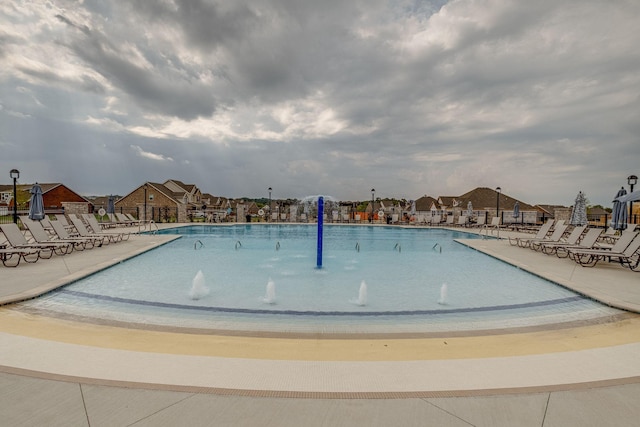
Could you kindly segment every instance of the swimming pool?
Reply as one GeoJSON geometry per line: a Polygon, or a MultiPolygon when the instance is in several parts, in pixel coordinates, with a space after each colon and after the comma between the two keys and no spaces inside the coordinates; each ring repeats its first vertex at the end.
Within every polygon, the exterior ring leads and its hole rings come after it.
{"type": "Polygon", "coordinates": [[[323,269],[315,268],[316,227],[306,225],[261,225],[195,226],[162,231],[181,234],[182,238],[25,304],[29,310],[112,321],[171,327],[241,331],[361,333],[458,331],[523,327],[595,319],[620,313],[561,287],[457,243],[455,239],[479,238],[472,234],[448,230],[369,226],[325,226],[323,269]]]}

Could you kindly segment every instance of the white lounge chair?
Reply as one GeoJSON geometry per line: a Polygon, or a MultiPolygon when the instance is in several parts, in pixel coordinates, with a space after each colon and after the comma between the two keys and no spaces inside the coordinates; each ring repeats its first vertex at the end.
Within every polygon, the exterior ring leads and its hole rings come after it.
{"type": "Polygon", "coordinates": [[[21,216],[20,219],[23,224],[28,230],[35,242],[42,244],[50,244],[58,247],[57,251],[60,251],[59,255],[62,255],[66,253],[70,253],[75,249],[80,250],[84,250],[85,246],[84,242],[65,240],[53,240],[51,235],[46,231],[39,221],[32,220],[25,216],[21,216]],[[64,250],[64,253],[60,252],[64,250]]]}
{"type": "Polygon", "coordinates": [[[573,246],[577,245],[587,225],[583,226],[576,226],[564,241],[562,235],[559,241],[554,241],[550,238],[551,241],[542,240],[538,240],[531,242],[530,246],[532,250],[539,250],[543,251],[547,248],[569,245],[567,246],[573,246]]]}
{"type": "Polygon", "coordinates": [[[5,224],[0,224],[0,228],[10,246],[10,247],[4,249],[33,250],[38,250],[38,257],[44,259],[48,259],[52,257],[54,253],[61,255],[66,254],[66,250],[61,251],[57,245],[34,243],[30,243],[22,233],[15,223],[7,223],[5,224]]]}
{"type": "MultiPolygon", "coordinates": [[[[554,220],[549,220],[541,226],[536,234],[533,238],[511,237],[508,238],[509,242],[512,246],[528,247],[530,245],[530,241],[537,239],[539,240],[544,238],[550,230],[553,225],[554,220]]],[[[494,217],[495,220],[498,217],[494,217]]]]}
{"type": "Polygon", "coordinates": [[[574,249],[569,251],[572,255],[572,259],[584,267],[593,267],[601,260],[609,259],[607,260],[617,259],[623,265],[635,270],[638,266],[640,262],[638,259],[640,247],[640,233],[634,232],[622,236],[614,246],[609,249],[574,249]],[[632,238],[626,246],[624,240],[628,240],[629,235],[632,238]]]}
{"type": "Polygon", "coordinates": [[[474,225],[472,226],[475,227],[483,227],[486,223],[486,217],[485,215],[481,215],[479,216],[478,216],[474,225]]]}
{"type": "Polygon", "coordinates": [[[108,244],[111,242],[118,242],[119,240],[116,236],[108,234],[100,233],[94,233],[90,232],[80,218],[71,214],[69,217],[73,224],[78,234],[82,237],[101,238],[101,244],[108,244]]]}
{"type": "Polygon", "coordinates": [[[0,247],[0,260],[5,267],[14,267],[18,266],[21,260],[30,263],[35,263],[40,257],[39,255],[41,251],[40,249],[32,248],[12,248],[0,247]]]}
{"type": "Polygon", "coordinates": [[[89,237],[71,236],[63,225],[60,221],[52,221],[51,223],[52,227],[58,238],[64,241],[73,241],[84,242],[84,248],[90,249],[96,246],[102,246],[103,237],[89,237]]]}
{"type": "Polygon", "coordinates": [[[567,251],[571,248],[581,248],[585,249],[592,248],[596,245],[602,230],[597,228],[589,228],[581,237],[578,242],[572,245],[567,242],[545,243],[542,246],[542,252],[548,255],[555,254],[560,258],[566,258],[568,255],[567,251]]]}
{"type": "Polygon", "coordinates": [[[127,240],[130,236],[131,232],[117,231],[103,230],[100,224],[92,214],[86,214],[82,216],[90,226],[92,231],[96,234],[100,234],[112,236],[117,239],[117,241],[127,240]]]}

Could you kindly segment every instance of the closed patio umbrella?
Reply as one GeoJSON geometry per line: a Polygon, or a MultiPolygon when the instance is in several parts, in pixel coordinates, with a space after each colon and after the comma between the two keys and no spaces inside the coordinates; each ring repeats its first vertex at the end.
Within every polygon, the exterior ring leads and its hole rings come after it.
{"type": "Polygon", "coordinates": [[[613,229],[618,230],[622,230],[626,229],[627,225],[627,205],[626,201],[621,200],[626,198],[627,193],[623,186],[617,193],[613,202],[612,221],[611,225],[613,229]]]}
{"type": "Polygon", "coordinates": [[[113,196],[109,196],[108,200],[107,209],[107,213],[110,214],[114,214],[115,212],[114,202],[114,198],[113,196]]]}
{"type": "Polygon", "coordinates": [[[30,191],[31,195],[30,201],[29,212],[28,216],[31,220],[35,220],[39,221],[43,219],[45,215],[44,210],[44,205],[42,191],[41,187],[37,183],[33,185],[30,191]]]}
{"type": "Polygon", "coordinates": [[[517,220],[517,219],[520,215],[520,212],[519,203],[520,202],[516,201],[514,207],[513,214],[513,218],[517,220]]]}
{"type": "Polygon", "coordinates": [[[587,225],[586,200],[584,194],[581,190],[577,196],[572,211],[570,220],[570,224],[580,226],[587,225]]]}
{"type": "Polygon", "coordinates": [[[471,201],[469,201],[467,205],[467,216],[468,218],[472,218],[473,214],[473,206],[471,201]]]}
{"type": "Polygon", "coordinates": [[[616,200],[621,202],[636,201],[640,200],[640,189],[639,191],[635,191],[631,193],[627,194],[625,190],[625,195],[616,198],[616,200]]]}

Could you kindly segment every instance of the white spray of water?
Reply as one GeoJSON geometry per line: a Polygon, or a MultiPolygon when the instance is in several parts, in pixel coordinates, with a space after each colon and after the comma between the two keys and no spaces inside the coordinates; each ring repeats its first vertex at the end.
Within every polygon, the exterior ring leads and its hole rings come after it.
{"type": "Polygon", "coordinates": [[[191,288],[189,292],[189,295],[191,299],[197,300],[208,295],[209,291],[205,284],[205,279],[203,274],[200,269],[193,279],[191,288]]]}
{"type": "Polygon", "coordinates": [[[365,281],[363,280],[360,285],[358,296],[358,297],[359,298],[350,300],[351,303],[361,306],[365,306],[367,303],[367,286],[365,281]]]}
{"type": "Polygon", "coordinates": [[[438,300],[438,304],[445,305],[447,304],[447,296],[448,288],[446,283],[443,283],[440,289],[440,299],[438,300]]]}
{"type": "Polygon", "coordinates": [[[266,286],[266,293],[264,298],[263,299],[264,302],[270,304],[275,304],[276,294],[275,288],[275,284],[271,278],[270,277],[266,286]]]}

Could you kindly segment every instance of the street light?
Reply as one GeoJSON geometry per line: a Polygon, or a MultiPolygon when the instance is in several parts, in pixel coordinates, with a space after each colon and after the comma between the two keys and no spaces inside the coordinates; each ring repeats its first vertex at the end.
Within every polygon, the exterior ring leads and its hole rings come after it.
{"type": "MultiPolygon", "coordinates": [[[[630,175],[627,179],[628,180],[628,184],[630,187],[630,193],[633,192],[634,187],[637,183],[638,177],[634,175],[630,175]]],[[[629,210],[629,221],[631,221],[633,217],[633,210],[632,205],[633,207],[633,201],[630,201],[629,210]]],[[[634,222],[635,224],[635,219],[634,222]]]]}
{"type": "Polygon", "coordinates": [[[500,219],[499,210],[499,198],[501,191],[501,187],[497,187],[496,190],[497,194],[496,207],[496,216],[498,217],[497,234],[499,238],[499,231],[500,227],[499,226],[500,222],[499,217],[500,219]]]}
{"type": "Polygon", "coordinates": [[[17,169],[12,169],[10,172],[10,176],[13,180],[13,192],[14,206],[13,221],[16,225],[17,223],[17,189],[16,182],[19,177],[20,173],[17,169]]]}
{"type": "Polygon", "coordinates": [[[269,196],[269,210],[267,218],[267,222],[270,222],[271,214],[271,199],[272,187],[270,187],[268,188],[269,196]]]}
{"type": "Polygon", "coordinates": [[[368,222],[373,223],[374,207],[374,201],[375,193],[375,189],[373,189],[371,190],[372,196],[372,205],[370,221],[368,222]]]}

